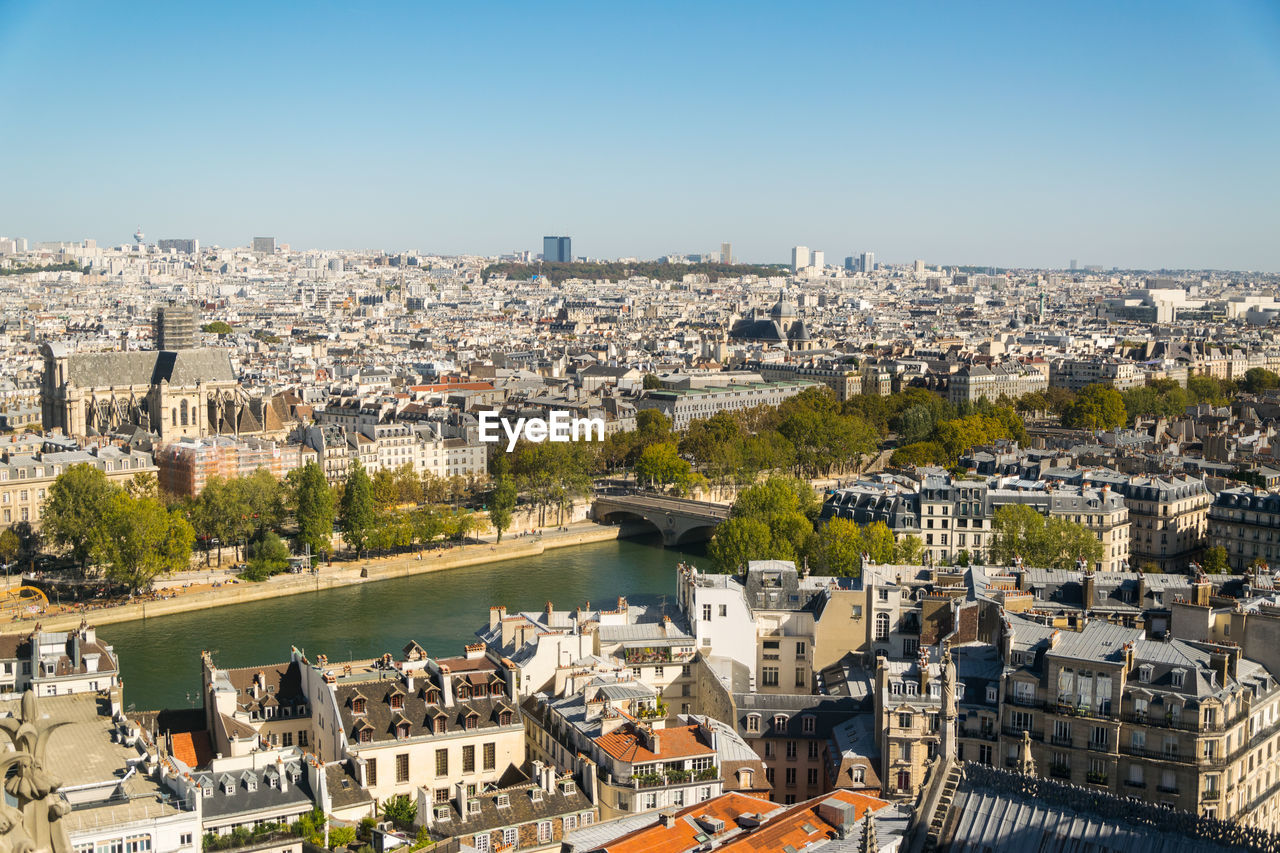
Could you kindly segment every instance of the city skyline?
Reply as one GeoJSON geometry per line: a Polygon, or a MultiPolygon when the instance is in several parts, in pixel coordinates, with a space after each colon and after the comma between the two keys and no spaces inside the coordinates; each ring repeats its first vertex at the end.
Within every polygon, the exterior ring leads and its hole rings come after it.
{"type": "Polygon", "coordinates": [[[429,18],[400,6],[359,17],[288,6],[217,17],[144,4],[126,18],[86,4],[0,10],[0,75],[10,81],[9,132],[0,136],[0,151],[11,166],[0,232],[33,239],[124,243],[139,224],[156,236],[195,236],[206,244],[235,245],[269,232],[299,248],[419,247],[444,254],[535,251],[543,233],[571,233],[585,255],[602,257],[712,251],[727,238],[742,261],[784,263],[795,244],[824,250],[831,259],[870,250],[891,264],[919,257],[946,263],[1063,269],[1071,258],[1108,268],[1280,270],[1273,199],[1280,184],[1272,157],[1280,131],[1280,15],[1267,3],[1232,3],[1203,10],[1147,5],[1050,10],[1005,6],[973,10],[815,6],[798,15],[713,5],[698,8],[433,10],[429,18]],[[825,48],[816,31],[850,35],[825,48]],[[549,109],[547,91],[561,91],[560,108],[549,109]]]}

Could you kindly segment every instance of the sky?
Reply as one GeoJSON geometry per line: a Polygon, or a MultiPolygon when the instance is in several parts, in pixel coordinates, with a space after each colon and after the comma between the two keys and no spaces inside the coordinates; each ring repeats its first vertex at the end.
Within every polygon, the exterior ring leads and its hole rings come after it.
{"type": "Polygon", "coordinates": [[[244,245],[260,234],[303,248],[417,250],[450,254],[540,250],[543,234],[571,234],[575,254],[602,258],[716,251],[725,240],[745,262],[786,262],[794,244],[824,251],[829,263],[868,249],[881,261],[1043,267],[1203,268],[1280,271],[1280,2],[867,3],[639,2],[534,3],[77,3],[0,1],[0,235],[121,244],[141,225],[148,237],[198,237],[204,245],[244,245]]]}

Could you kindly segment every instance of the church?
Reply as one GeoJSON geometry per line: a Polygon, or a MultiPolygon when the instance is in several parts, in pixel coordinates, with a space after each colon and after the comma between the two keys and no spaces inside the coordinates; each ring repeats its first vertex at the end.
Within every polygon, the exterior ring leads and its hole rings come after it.
{"type": "Polygon", "coordinates": [[[121,352],[74,353],[61,343],[45,343],[41,349],[45,366],[41,398],[44,430],[60,430],[68,436],[98,436],[132,425],[157,434],[165,443],[182,438],[241,432],[249,413],[249,401],[236,380],[227,350],[215,348],[121,352]]]}
{"type": "Polygon", "coordinates": [[[729,340],[737,342],[759,343],[768,346],[780,346],[795,351],[812,349],[814,344],[803,321],[799,318],[796,304],[780,296],[767,315],[758,310],[733,324],[729,332],[729,340]]]}

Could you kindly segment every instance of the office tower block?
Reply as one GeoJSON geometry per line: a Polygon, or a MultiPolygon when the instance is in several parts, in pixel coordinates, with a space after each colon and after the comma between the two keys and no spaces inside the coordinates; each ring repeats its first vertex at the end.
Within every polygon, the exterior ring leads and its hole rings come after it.
{"type": "Polygon", "coordinates": [[[846,271],[853,272],[857,270],[857,265],[858,261],[856,257],[851,255],[846,257],[844,261],[844,268],[846,271]]]}
{"type": "Polygon", "coordinates": [[[157,247],[162,252],[173,251],[186,254],[197,254],[199,250],[199,245],[198,240],[191,238],[166,238],[157,240],[157,247]]]}
{"type": "Polygon", "coordinates": [[[721,243],[721,264],[733,264],[732,248],[731,243],[727,242],[721,243]]]}
{"type": "Polygon", "coordinates": [[[199,308],[192,304],[170,304],[156,308],[154,329],[156,349],[162,351],[174,351],[194,348],[196,343],[195,334],[199,326],[199,308]]]}
{"type": "Polygon", "coordinates": [[[267,254],[274,254],[276,249],[275,237],[254,237],[252,241],[252,251],[256,253],[267,254]]]}
{"type": "Polygon", "coordinates": [[[802,246],[797,246],[792,248],[791,263],[793,271],[798,271],[810,265],[809,252],[809,248],[802,246]]]}
{"type": "Polygon", "coordinates": [[[566,236],[544,236],[543,260],[547,262],[567,263],[572,261],[571,237],[566,236]]]}
{"type": "Polygon", "coordinates": [[[870,273],[874,271],[875,267],[874,252],[865,252],[861,254],[860,267],[861,271],[865,273],[870,273]]]}
{"type": "Polygon", "coordinates": [[[825,267],[825,253],[822,251],[816,250],[812,252],[810,266],[820,271],[825,267]]]}

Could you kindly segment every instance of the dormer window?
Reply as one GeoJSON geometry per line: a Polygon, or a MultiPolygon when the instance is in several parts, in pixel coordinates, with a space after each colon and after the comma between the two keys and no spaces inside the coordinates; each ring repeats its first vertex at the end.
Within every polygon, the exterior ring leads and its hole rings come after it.
{"type": "Polygon", "coordinates": [[[471,698],[471,690],[466,686],[464,685],[459,687],[457,694],[457,699],[464,700],[471,698]]]}
{"type": "Polygon", "coordinates": [[[372,733],[370,729],[362,729],[359,734],[358,738],[360,743],[370,743],[372,740],[372,733]]]}
{"type": "Polygon", "coordinates": [[[447,821],[450,819],[451,813],[450,809],[446,807],[436,808],[436,817],[437,821],[447,821]]]}
{"type": "Polygon", "coordinates": [[[1184,685],[1185,671],[1181,669],[1174,669],[1171,673],[1171,683],[1174,688],[1182,688],[1184,685]]]}
{"type": "Polygon", "coordinates": [[[777,714],[773,719],[773,727],[777,730],[781,730],[786,728],[788,720],[788,716],[784,714],[777,714]]]}
{"type": "Polygon", "coordinates": [[[1144,664],[1138,667],[1138,677],[1140,682],[1145,683],[1151,683],[1153,676],[1153,666],[1149,664],[1144,664]]]}
{"type": "Polygon", "coordinates": [[[249,776],[246,780],[246,787],[247,791],[251,792],[255,792],[257,789],[257,779],[253,776],[249,776]]]}
{"type": "Polygon", "coordinates": [[[212,797],[213,793],[213,787],[210,783],[202,786],[202,796],[207,798],[212,797]]]}
{"type": "Polygon", "coordinates": [[[481,805],[479,799],[474,799],[468,802],[468,812],[471,814],[478,814],[481,810],[481,805]]]}
{"type": "Polygon", "coordinates": [[[510,796],[507,794],[499,794],[496,799],[496,805],[500,808],[506,808],[510,806],[510,796]]]}
{"type": "Polygon", "coordinates": [[[811,715],[806,715],[802,717],[802,729],[805,734],[813,734],[816,730],[816,719],[811,715]]]}
{"type": "Polygon", "coordinates": [[[352,713],[358,715],[364,715],[366,712],[366,700],[362,697],[357,697],[352,700],[352,713]]]}
{"type": "Polygon", "coordinates": [[[409,737],[409,732],[410,728],[408,723],[399,723],[396,728],[397,738],[404,739],[409,737]]]}
{"type": "Polygon", "coordinates": [[[438,716],[433,721],[433,733],[438,734],[443,734],[446,730],[446,719],[442,716],[438,716]]]}
{"type": "Polygon", "coordinates": [[[440,701],[440,691],[436,688],[432,687],[426,691],[425,696],[427,703],[432,704],[438,704],[440,701]]]}
{"type": "Polygon", "coordinates": [[[500,725],[506,726],[511,724],[513,717],[512,712],[508,711],[502,711],[499,715],[499,721],[500,725]]]}
{"type": "Polygon", "coordinates": [[[471,712],[466,715],[464,725],[465,729],[470,730],[477,728],[478,724],[478,716],[475,712],[471,712]]]}
{"type": "Polygon", "coordinates": [[[391,695],[390,700],[390,707],[395,710],[403,709],[404,705],[404,698],[403,694],[396,693],[391,695]]]}
{"type": "Polygon", "coordinates": [[[998,685],[988,685],[986,689],[986,701],[989,703],[996,703],[998,700],[998,685]]]}
{"type": "Polygon", "coordinates": [[[758,714],[749,714],[746,718],[746,731],[749,733],[758,733],[760,730],[760,726],[761,716],[758,714]]]}
{"type": "Polygon", "coordinates": [[[531,800],[535,802],[540,802],[542,799],[542,789],[536,787],[532,788],[530,792],[531,800]]]}
{"type": "Polygon", "coordinates": [[[573,783],[569,781],[565,781],[560,784],[560,790],[562,794],[568,795],[573,793],[573,783]]]}

